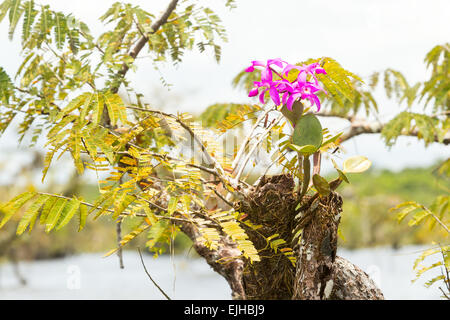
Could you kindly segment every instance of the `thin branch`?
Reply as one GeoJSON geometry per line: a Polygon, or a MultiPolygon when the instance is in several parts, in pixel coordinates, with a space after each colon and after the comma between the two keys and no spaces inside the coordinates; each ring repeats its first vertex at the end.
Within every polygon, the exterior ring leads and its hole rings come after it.
{"type": "Polygon", "coordinates": [[[223,201],[229,206],[232,208],[234,208],[234,207],[233,203],[232,203],[225,198],[214,188],[210,188],[212,187],[209,188],[223,201]]]}
{"type": "MultiPolygon", "coordinates": [[[[105,53],[103,49],[97,44],[99,43],[94,43],[92,40],[92,42],[96,48],[100,51],[100,53],[104,55],[105,53]]],[[[77,30],[83,35],[83,37],[87,40],[89,40],[89,38],[87,34],[83,31],[80,29],[77,30]]]]}
{"type": "Polygon", "coordinates": [[[145,272],[150,280],[165,297],[167,300],[171,300],[171,299],[162,289],[153,279],[149,273],[147,269],[143,260],[142,254],[140,248],[138,248],[138,251],[141,261],[143,267],[145,272]]]}
{"type": "Polygon", "coordinates": [[[119,259],[119,263],[120,269],[124,269],[123,256],[123,252],[121,244],[122,238],[122,227],[121,229],[122,223],[122,219],[120,219],[117,223],[116,227],[116,231],[118,247],[117,254],[119,259]]]}
{"type": "MultiPolygon", "coordinates": [[[[363,134],[372,134],[381,133],[386,124],[378,122],[373,122],[363,119],[358,119],[353,116],[349,116],[336,114],[332,113],[319,113],[318,116],[327,117],[332,117],[341,118],[349,121],[351,125],[350,126],[350,130],[342,135],[340,138],[341,142],[349,140],[354,137],[363,134]]],[[[414,129],[407,132],[402,133],[401,135],[406,136],[419,137],[419,130],[414,129]]],[[[446,145],[450,144],[450,135],[448,132],[442,141],[442,143],[446,145]]],[[[433,137],[435,142],[441,142],[437,136],[433,137]]],[[[438,115],[433,115],[434,117],[438,115]]]]}
{"type": "MultiPolygon", "coordinates": [[[[135,59],[148,41],[149,39],[149,35],[154,33],[158,31],[160,27],[166,23],[168,18],[175,9],[179,0],[172,0],[165,11],[163,13],[158,20],[155,21],[151,26],[151,32],[147,33],[148,34],[142,36],[136,44],[134,48],[129,52],[129,56],[134,59],[135,59]]],[[[121,69],[118,74],[121,79],[123,79],[130,67],[128,63],[124,62],[121,69]]],[[[118,92],[121,81],[114,87],[110,90],[114,93],[118,92]]]]}
{"type": "Polygon", "coordinates": [[[244,141],[235,158],[233,161],[232,166],[233,171],[235,170],[245,152],[245,150],[253,135],[256,129],[259,125],[271,111],[275,110],[275,108],[272,108],[267,110],[259,116],[249,133],[244,140],[244,141]]]}
{"type": "Polygon", "coordinates": [[[426,206],[421,205],[421,208],[430,214],[444,229],[445,230],[450,234],[450,231],[448,227],[435,215],[432,211],[425,207],[426,206]]]}
{"type": "Polygon", "coordinates": [[[247,164],[251,156],[256,149],[257,147],[274,126],[278,124],[278,123],[283,117],[283,115],[280,115],[269,127],[265,129],[263,133],[261,133],[261,134],[256,142],[249,151],[242,163],[242,164],[239,170],[236,175],[235,179],[239,180],[243,172],[243,171],[247,164]]]}

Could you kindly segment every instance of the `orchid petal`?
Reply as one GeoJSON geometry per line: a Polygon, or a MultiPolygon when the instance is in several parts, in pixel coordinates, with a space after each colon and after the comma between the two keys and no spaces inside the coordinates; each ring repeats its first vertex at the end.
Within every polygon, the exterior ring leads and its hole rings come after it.
{"type": "Polygon", "coordinates": [[[289,96],[289,92],[285,92],[282,97],[282,103],[285,104],[286,104],[287,101],[289,96]]]}
{"type": "Polygon", "coordinates": [[[255,88],[251,90],[248,95],[249,97],[253,97],[257,95],[258,93],[258,88],[255,88]]]}
{"type": "Polygon", "coordinates": [[[301,71],[298,76],[297,80],[299,84],[304,84],[308,81],[306,81],[307,77],[307,73],[303,71],[301,71]]]}
{"type": "Polygon", "coordinates": [[[253,65],[245,69],[245,72],[253,72],[254,70],[254,66],[253,65]]]}
{"type": "Polygon", "coordinates": [[[272,80],[272,70],[271,72],[270,68],[267,68],[263,70],[261,74],[261,78],[262,82],[271,82],[272,80]]]}
{"type": "Polygon", "coordinates": [[[265,92],[269,89],[266,89],[262,91],[259,96],[259,101],[263,104],[265,104],[264,98],[265,92]]]}
{"type": "Polygon", "coordinates": [[[316,74],[327,74],[325,70],[322,68],[317,68],[315,71],[316,74]]]}
{"type": "Polygon", "coordinates": [[[275,58],[277,59],[269,59],[267,62],[267,66],[269,66],[273,64],[274,64],[279,67],[282,68],[283,68],[283,63],[285,63],[284,61],[279,58],[275,58]]]}
{"type": "Polygon", "coordinates": [[[321,111],[320,110],[320,106],[321,107],[320,101],[316,95],[311,95],[311,97],[314,101],[317,107],[317,112],[321,111]]]}
{"type": "Polygon", "coordinates": [[[259,61],[255,61],[257,60],[250,62],[253,64],[244,70],[247,72],[252,72],[254,71],[254,67],[257,66],[265,66],[265,64],[263,62],[259,61]]]}
{"type": "Polygon", "coordinates": [[[292,106],[294,102],[294,98],[293,95],[290,95],[288,101],[287,99],[286,107],[287,109],[292,111],[292,106]]]}
{"type": "Polygon", "coordinates": [[[265,66],[265,63],[264,62],[255,60],[256,61],[253,61],[251,62],[253,66],[265,66]]]}
{"type": "Polygon", "coordinates": [[[289,71],[293,69],[297,69],[297,70],[301,71],[302,68],[298,66],[289,64],[283,69],[282,74],[284,74],[286,76],[288,75],[289,71]]]}
{"type": "Polygon", "coordinates": [[[270,95],[272,99],[272,100],[277,106],[280,105],[280,99],[278,91],[273,87],[271,87],[270,90],[270,95]]]}

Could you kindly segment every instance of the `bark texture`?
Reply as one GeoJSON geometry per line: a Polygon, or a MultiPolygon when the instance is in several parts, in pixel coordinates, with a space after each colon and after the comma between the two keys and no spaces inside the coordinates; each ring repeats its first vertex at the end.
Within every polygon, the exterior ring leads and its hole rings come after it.
{"type": "Polygon", "coordinates": [[[232,299],[315,299],[319,300],[330,299],[384,299],[383,294],[365,272],[345,259],[336,256],[337,242],[337,230],[342,209],[342,198],[336,193],[332,191],[328,197],[307,196],[302,199],[300,209],[297,209],[299,201],[292,176],[288,175],[280,175],[264,178],[247,193],[247,197],[235,203],[235,209],[248,215],[248,219],[255,225],[262,225],[257,231],[247,227],[247,233],[260,253],[261,261],[253,264],[240,257],[240,253],[233,242],[225,235],[221,238],[219,249],[212,251],[197,241],[198,235],[196,229],[191,224],[180,221],[178,224],[182,231],[190,237],[197,253],[205,259],[210,266],[227,280],[232,290],[232,299]],[[281,251],[274,252],[265,238],[275,234],[287,242],[288,246],[292,246],[296,255],[295,265],[281,251]],[[294,236],[301,231],[301,240],[294,236]]]}
{"type": "Polygon", "coordinates": [[[302,230],[302,234],[299,246],[296,270],[296,275],[293,298],[295,299],[318,300],[329,299],[335,283],[334,274],[337,245],[337,230],[340,220],[340,214],[342,210],[342,198],[336,193],[332,192],[329,196],[316,198],[311,204],[298,214],[300,224],[302,230]]]}
{"type": "Polygon", "coordinates": [[[297,203],[295,194],[293,192],[295,186],[292,177],[288,175],[280,175],[271,177],[262,177],[258,185],[249,193],[247,198],[237,203],[235,209],[248,215],[247,219],[253,224],[262,226],[256,231],[250,228],[246,228],[246,232],[253,243],[260,253],[261,261],[254,264],[246,264],[243,273],[243,285],[248,299],[291,299],[293,291],[295,272],[294,264],[280,251],[275,252],[270,246],[266,239],[271,236],[278,234],[275,239],[283,239],[290,247],[293,236],[292,231],[295,227],[295,208],[297,203]]]}
{"type": "Polygon", "coordinates": [[[334,263],[333,278],[335,282],[332,292],[329,299],[336,300],[383,300],[384,296],[373,280],[362,270],[358,267],[345,259],[341,257],[337,256],[334,263]]]}

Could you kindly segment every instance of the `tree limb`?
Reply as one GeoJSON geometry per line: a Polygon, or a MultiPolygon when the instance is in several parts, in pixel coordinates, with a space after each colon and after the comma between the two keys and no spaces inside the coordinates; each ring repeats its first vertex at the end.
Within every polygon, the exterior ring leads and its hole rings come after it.
{"type": "MultiPolygon", "coordinates": [[[[341,142],[347,141],[356,136],[363,134],[372,134],[381,133],[386,124],[387,123],[382,123],[373,121],[369,121],[364,119],[359,119],[353,116],[349,116],[330,113],[321,113],[317,116],[328,117],[332,117],[341,118],[349,121],[351,125],[349,130],[340,137],[341,142]]],[[[442,143],[446,145],[450,144],[450,133],[447,133],[442,141],[443,142],[439,141],[437,136],[434,137],[434,141],[442,143]]],[[[414,129],[407,132],[404,132],[400,135],[407,136],[418,137],[419,133],[418,129],[414,129]]]]}
{"type": "MultiPolygon", "coordinates": [[[[160,27],[166,23],[168,18],[175,9],[178,3],[178,0],[172,0],[168,6],[159,19],[154,22],[151,26],[151,32],[144,35],[140,38],[133,49],[129,52],[129,56],[133,58],[133,61],[137,57],[139,53],[143,48],[149,39],[148,35],[156,33],[160,27]]],[[[130,67],[126,62],[124,62],[121,69],[118,74],[121,79],[123,79],[130,67]]],[[[118,92],[121,81],[114,87],[110,90],[114,93],[118,92]]]]}
{"type": "Polygon", "coordinates": [[[150,280],[165,297],[167,300],[171,300],[171,299],[162,289],[154,280],[149,273],[147,269],[143,260],[142,254],[140,248],[138,248],[138,252],[140,257],[141,262],[145,272],[150,280]]]}

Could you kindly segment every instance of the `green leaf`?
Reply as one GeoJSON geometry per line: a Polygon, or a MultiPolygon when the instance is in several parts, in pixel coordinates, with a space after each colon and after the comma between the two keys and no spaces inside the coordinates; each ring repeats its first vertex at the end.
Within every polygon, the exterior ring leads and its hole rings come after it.
{"type": "Polygon", "coordinates": [[[424,210],[425,208],[422,207],[423,210],[421,210],[415,213],[411,219],[408,223],[409,227],[420,224],[422,221],[423,220],[428,217],[431,216],[431,212],[428,210],[424,210]]]}
{"type": "Polygon", "coordinates": [[[11,79],[2,67],[0,67],[0,101],[2,101],[6,104],[10,103],[9,102],[9,99],[12,94],[13,85],[11,79]]]}
{"type": "Polygon", "coordinates": [[[169,199],[168,208],[168,214],[171,215],[175,212],[177,207],[178,201],[179,199],[176,197],[172,197],[169,199]]]}
{"type": "Polygon", "coordinates": [[[0,23],[3,20],[11,6],[11,0],[4,0],[0,5],[0,23]]]}
{"type": "Polygon", "coordinates": [[[45,227],[45,232],[48,233],[55,227],[62,212],[67,202],[67,200],[65,199],[59,198],[55,204],[54,205],[52,209],[49,213],[45,222],[46,226],[45,227]]]}
{"type": "Polygon", "coordinates": [[[99,147],[100,149],[105,155],[110,163],[113,163],[115,159],[115,156],[113,151],[111,145],[106,143],[105,139],[107,136],[107,132],[105,129],[93,128],[95,129],[91,130],[89,135],[84,134],[86,135],[83,136],[88,137],[85,142],[89,143],[88,144],[89,151],[92,151],[93,147],[99,147]]]}
{"type": "Polygon", "coordinates": [[[315,115],[311,114],[306,114],[299,119],[296,124],[293,135],[293,144],[300,146],[313,145],[317,150],[321,145],[323,140],[322,127],[319,120],[315,115]]]}
{"type": "Polygon", "coordinates": [[[14,32],[16,28],[17,24],[21,17],[24,11],[24,9],[21,5],[21,0],[12,0],[11,2],[11,6],[9,12],[9,19],[10,23],[9,32],[9,39],[12,40],[13,38],[14,32]]]}
{"type": "Polygon", "coordinates": [[[117,219],[122,212],[137,198],[133,195],[128,194],[125,190],[121,195],[117,197],[116,201],[114,201],[114,212],[112,216],[113,220],[117,219]]]}
{"type": "Polygon", "coordinates": [[[125,106],[121,98],[118,94],[114,94],[109,92],[104,95],[104,100],[106,104],[108,112],[111,122],[112,125],[116,125],[118,120],[119,120],[124,124],[126,123],[127,119],[125,106]]]}
{"type": "Polygon", "coordinates": [[[95,96],[94,104],[93,109],[93,121],[96,125],[97,124],[101,123],[102,119],[103,112],[105,104],[104,96],[102,93],[98,92],[97,92],[95,96]]]}
{"type": "Polygon", "coordinates": [[[85,121],[85,117],[86,118],[88,113],[91,109],[94,102],[95,102],[95,98],[96,94],[92,93],[85,93],[86,96],[84,100],[83,106],[81,109],[80,113],[80,117],[81,121],[85,121]]]}
{"type": "Polygon", "coordinates": [[[330,186],[326,179],[317,174],[314,174],[312,179],[314,186],[321,196],[327,196],[329,195],[331,191],[330,186]]]}
{"type": "Polygon", "coordinates": [[[64,14],[60,12],[58,12],[54,14],[55,27],[54,30],[55,41],[58,49],[62,49],[64,45],[66,39],[67,31],[67,23],[66,18],[64,14]]]}
{"type": "Polygon", "coordinates": [[[30,37],[32,25],[37,14],[37,10],[34,9],[34,1],[32,0],[31,1],[27,1],[24,5],[25,14],[24,17],[23,27],[22,38],[22,42],[25,42],[30,37]]]}
{"type": "Polygon", "coordinates": [[[146,241],[146,246],[152,251],[156,253],[154,254],[160,253],[164,251],[164,249],[159,249],[157,246],[158,243],[163,243],[168,240],[170,241],[171,234],[167,231],[170,231],[170,224],[168,220],[166,220],[160,219],[156,224],[152,225],[147,235],[148,239],[147,243],[146,241]]]}
{"type": "Polygon", "coordinates": [[[310,155],[316,152],[317,151],[317,147],[313,145],[308,145],[300,146],[293,144],[289,144],[288,147],[295,151],[299,152],[304,155],[310,155]]]}
{"type": "Polygon", "coordinates": [[[369,169],[371,165],[371,161],[366,158],[367,157],[361,156],[354,156],[345,160],[343,164],[343,172],[346,173],[361,173],[369,169]]]}
{"type": "Polygon", "coordinates": [[[418,209],[418,207],[416,206],[408,206],[404,208],[397,214],[397,219],[398,223],[401,223],[407,215],[414,211],[418,209]]]}
{"type": "Polygon", "coordinates": [[[34,222],[39,212],[39,210],[50,197],[49,195],[39,195],[38,199],[29,207],[22,217],[19,223],[16,233],[17,235],[21,235],[26,229],[28,225],[32,226],[32,222],[34,222]]]}
{"type": "Polygon", "coordinates": [[[304,109],[304,108],[303,104],[299,101],[295,101],[292,106],[292,110],[288,110],[286,106],[287,105],[283,105],[281,109],[281,113],[288,119],[292,126],[299,120],[303,113],[304,109]]]}
{"type": "Polygon", "coordinates": [[[347,177],[340,169],[336,168],[337,171],[339,175],[339,178],[347,183],[350,183],[347,177]]]}
{"type": "Polygon", "coordinates": [[[77,198],[73,198],[64,208],[64,209],[61,214],[58,222],[56,226],[56,230],[59,230],[67,224],[72,218],[78,210],[80,206],[80,202],[77,198]]]}
{"type": "Polygon", "coordinates": [[[87,99],[91,98],[92,93],[87,92],[82,94],[71,100],[69,104],[59,113],[56,119],[57,122],[59,120],[73,111],[79,108],[83,105],[85,105],[87,99]]]}
{"type": "Polygon", "coordinates": [[[148,220],[152,226],[158,222],[158,219],[153,212],[148,206],[149,205],[144,205],[144,207],[143,207],[148,219],[148,220]]]}
{"type": "Polygon", "coordinates": [[[0,228],[4,226],[10,219],[23,205],[34,197],[37,193],[33,191],[29,191],[21,194],[17,196],[11,200],[2,207],[0,207],[1,210],[5,211],[5,215],[2,220],[0,224],[0,228]]]}
{"type": "Polygon", "coordinates": [[[85,226],[88,214],[87,206],[82,204],[81,204],[79,208],[80,219],[79,220],[79,226],[78,231],[81,231],[84,227],[85,226]]]}
{"type": "Polygon", "coordinates": [[[341,132],[322,143],[322,147],[327,145],[331,143],[333,143],[344,133],[342,132],[341,132]]]}
{"type": "Polygon", "coordinates": [[[51,198],[47,200],[42,209],[40,217],[40,224],[44,225],[47,218],[50,211],[55,203],[57,202],[58,198],[54,197],[51,197],[51,198]]]}
{"type": "Polygon", "coordinates": [[[51,12],[48,5],[43,5],[41,8],[40,18],[38,23],[39,25],[39,32],[40,30],[39,40],[42,42],[45,38],[46,40],[46,35],[49,34],[53,25],[53,21],[51,12]]]}
{"type": "Polygon", "coordinates": [[[347,177],[339,168],[336,162],[331,158],[330,160],[332,161],[334,167],[338,173],[339,174],[339,178],[347,183],[350,183],[347,177]]]}
{"type": "Polygon", "coordinates": [[[120,243],[119,247],[112,250],[105,254],[104,257],[105,257],[109,256],[115,252],[120,248],[124,246],[134,239],[139,235],[150,227],[150,225],[146,224],[143,223],[131,232],[123,237],[123,238],[120,242],[120,243]]]}
{"type": "Polygon", "coordinates": [[[83,163],[81,159],[81,149],[80,145],[81,141],[81,135],[80,135],[78,130],[72,130],[69,145],[71,149],[70,151],[72,155],[74,162],[75,167],[80,175],[84,172],[84,167],[83,163]]]}

